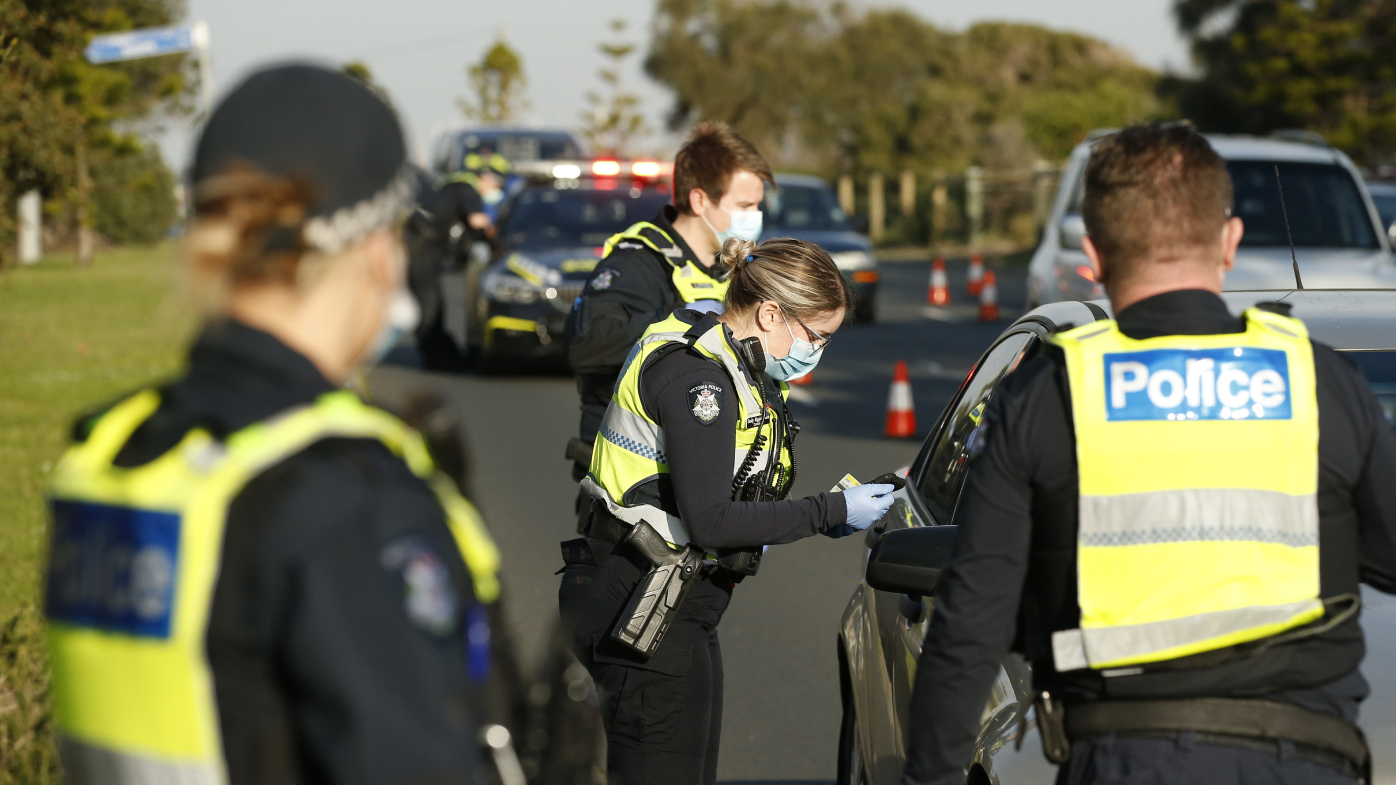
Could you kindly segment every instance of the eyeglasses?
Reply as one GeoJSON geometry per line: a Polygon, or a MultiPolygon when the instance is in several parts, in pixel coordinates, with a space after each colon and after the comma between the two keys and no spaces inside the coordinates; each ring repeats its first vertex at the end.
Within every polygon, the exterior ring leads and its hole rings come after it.
{"type": "Polygon", "coordinates": [[[822,351],[831,341],[831,337],[826,337],[821,335],[813,330],[792,314],[791,316],[805,331],[808,337],[812,339],[811,342],[814,346],[816,351],[822,351]]]}

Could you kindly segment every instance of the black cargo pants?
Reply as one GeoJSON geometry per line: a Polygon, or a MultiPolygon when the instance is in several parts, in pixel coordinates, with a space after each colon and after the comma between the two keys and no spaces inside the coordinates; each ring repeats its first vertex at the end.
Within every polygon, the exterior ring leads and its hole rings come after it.
{"type": "Polygon", "coordinates": [[[716,627],[731,598],[731,585],[716,584],[706,575],[694,585],[655,655],[647,661],[611,641],[608,634],[648,565],[631,553],[614,553],[611,545],[592,540],[596,565],[572,564],[565,568],[559,594],[561,615],[574,654],[587,667],[595,682],[608,741],[608,780],[611,785],[714,785],[716,778],[722,713],[723,671],[716,627]]]}
{"type": "Polygon", "coordinates": [[[1274,754],[1253,750],[1195,742],[1190,739],[1190,734],[1179,734],[1178,739],[1118,738],[1077,742],[1073,744],[1071,759],[1058,770],[1057,785],[1164,785],[1174,783],[1192,785],[1358,785],[1355,772],[1343,772],[1334,767],[1295,756],[1291,748],[1277,742],[1274,754]]]}

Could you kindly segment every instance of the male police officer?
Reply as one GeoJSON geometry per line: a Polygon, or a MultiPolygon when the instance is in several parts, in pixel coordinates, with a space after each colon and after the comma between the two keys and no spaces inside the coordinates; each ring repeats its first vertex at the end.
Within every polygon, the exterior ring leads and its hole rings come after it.
{"type": "Polygon", "coordinates": [[[674,158],[673,205],[664,207],[653,220],[638,223],[606,242],[605,253],[574,307],[569,320],[569,359],[576,375],[582,410],[579,436],[568,443],[567,456],[574,461],[574,478],[579,480],[586,474],[595,437],[624,361],[647,326],[665,318],[679,305],[686,303],[701,310],[719,310],[727,286],[714,266],[721,243],[731,236],[755,241],[760,234],[765,183],[773,183],[772,171],[755,147],[721,123],[700,123],[674,158]]]}
{"type": "Polygon", "coordinates": [[[1390,593],[1396,586],[1396,440],[1361,372],[1331,349],[1311,342],[1301,321],[1257,308],[1233,317],[1218,294],[1242,236],[1242,222],[1229,217],[1233,190],[1222,160],[1192,128],[1176,124],[1131,127],[1098,142],[1085,175],[1086,252],[1098,270],[1117,317],[1058,334],[1045,353],[1005,379],[970,447],[972,465],[957,515],[958,545],[941,582],[914,686],[904,784],[962,783],[991,683],[1015,639],[1034,667],[1038,722],[1049,757],[1064,763],[1058,783],[1352,783],[1368,766],[1366,745],[1353,722],[1368,688],[1357,668],[1365,647],[1356,616],[1359,579],[1390,593]]]}

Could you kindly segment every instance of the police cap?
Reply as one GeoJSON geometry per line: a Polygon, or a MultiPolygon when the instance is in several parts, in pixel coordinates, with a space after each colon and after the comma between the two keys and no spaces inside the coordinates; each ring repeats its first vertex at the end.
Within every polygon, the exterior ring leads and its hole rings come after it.
{"type": "Polygon", "coordinates": [[[308,64],[288,64],[267,68],[248,77],[217,105],[201,135],[192,167],[196,206],[223,173],[247,166],[265,175],[286,179],[303,186],[308,194],[302,241],[321,250],[333,252],[402,217],[410,207],[414,181],[407,166],[403,132],[394,111],[363,83],[339,72],[308,64]]]}

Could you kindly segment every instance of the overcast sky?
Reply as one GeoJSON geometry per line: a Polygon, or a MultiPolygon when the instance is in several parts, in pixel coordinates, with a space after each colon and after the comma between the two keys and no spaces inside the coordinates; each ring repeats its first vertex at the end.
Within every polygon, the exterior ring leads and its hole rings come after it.
{"type": "MultiPolygon", "coordinates": [[[[465,65],[478,59],[500,30],[522,57],[528,83],[528,125],[576,127],[585,92],[598,86],[596,71],[603,63],[595,44],[609,37],[608,21],[619,16],[632,21],[631,34],[643,51],[654,5],[653,0],[466,0],[188,0],[191,18],[209,22],[217,93],[221,95],[252,69],[281,59],[310,58],[337,64],[357,59],[365,61],[404,117],[414,154],[423,159],[431,139],[445,127],[463,122],[454,100],[466,92],[465,65]]],[[[983,20],[1025,21],[1094,35],[1131,52],[1140,63],[1160,69],[1187,70],[1189,58],[1169,12],[1173,0],[975,0],[906,0],[900,3],[861,3],[910,7],[938,25],[957,30],[983,20]]],[[[644,76],[634,55],[628,83],[643,97],[643,108],[656,129],[669,102],[666,92],[644,76]]],[[[168,161],[181,171],[187,161],[192,137],[187,123],[174,123],[160,140],[168,161]]],[[[648,143],[659,150],[673,147],[673,141],[657,133],[648,143]]]]}

